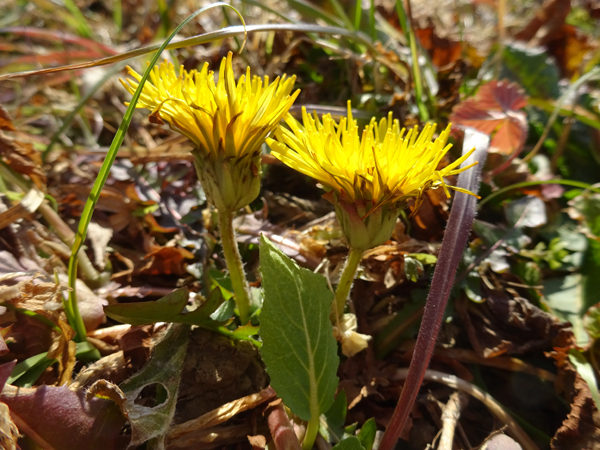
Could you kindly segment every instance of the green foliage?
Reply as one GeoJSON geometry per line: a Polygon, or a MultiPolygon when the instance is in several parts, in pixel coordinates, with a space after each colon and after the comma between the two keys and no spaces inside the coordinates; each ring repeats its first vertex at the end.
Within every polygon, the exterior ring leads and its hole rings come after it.
{"type": "Polygon", "coordinates": [[[149,302],[123,303],[114,304],[106,307],[105,312],[107,316],[124,323],[128,323],[134,325],[141,325],[159,322],[164,322],[187,323],[193,325],[203,325],[210,320],[210,316],[222,304],[224,300],[219,289],[214,289],[203,304],[193,311],[188,313],[181,313],[188,303],[189,293],[188,289],[184,287],[179,289],[164,297],[156,301],[149,302]]]}
{"type": "Polygon", "coordinates": [[[510,45],[506,45],[502,56],[504,64],[499,79],[507,78],[512,81],[516,81],[526,90],[527,94],[533,97],[550,98],[556,99],[559,95],[558,85],[559,87],[560,75],[558,69],[554,63],[550,60],[546,51],[541,49],[528,49],[517,47],[510,45]]]}
{"type": "Polygon", "coordinates": [[[341,441],[336,445],[334,446],[332,450],[365,450],[358,437],[352,436],[348,438],[341,441]]]}
{"type": "Polygon", "coordinates": [[[372,450],[376,436],[377,426],[376,422],[374,418],[369,418],[363,425],[358,435],[358,439],[365,450],[372,450]]]}
{"type": "MultiPolygon", "coordinates": [[[[260,346],[260,343],[251,337],[257,334],[259,328],[249,325],[230,330],[225,327],[231,315],[222,321],[210,317],[222,312],[219,308],[223,305],[230,306],[224,300],[221,291],[218,287],[211,291],[206,300],[197,308],[190,312],[184,312],[189,296],[188,288],[181,288],[156,301],[132,303],[119,303],[105,307],[105,312],[107,316],[124,323],[139,325],[161,322],[183,323],[197,326],[214,331],[234,339],[248,340],[260,346]]],[[[223,315],[228,315],[225,310],[223,315]]]]}
{"type": "Polygon", "coordinates": [[[589,309],[583,319],[583,325],[586,332],[587,332],[591,339],[596,340],[600,338],[600,303],[589,309]]]}
{"type": "Polygon", "coordinates": [[[330,408],[325,412],[321,421],[320,433],[328,442],[339,442],[344,437],[344,427],[347,411],[347,398],[345,390],[341,390],[336,397],[330,408]]]}
{"type": "Polygon", "coordinates": [[[264,301],[261,317],[260,335],[263,341],[261,353],[271,379],[271,384],[286,405],[300,418],[307,421],[316,419],[331,406],[338,381],[336,373],[339,362],[336,342],[333,336],[333,330],[329,317],[333,297],[323,277],[308,270],[299,267],[285,255],[263,235],[260,246],[260,261],[264,294],[264,301]]]}
{"type": "Polygon", "coordinates": [[[544,303],[548,308],[560,321],[569,321],[572,325],[577,344],[583,346],[587,344],[589,339],[583,327],[583,316],[587,310],[584,300],[580,274],[572,274],[565,277],[547,279],[544,283],[544,303]]]}

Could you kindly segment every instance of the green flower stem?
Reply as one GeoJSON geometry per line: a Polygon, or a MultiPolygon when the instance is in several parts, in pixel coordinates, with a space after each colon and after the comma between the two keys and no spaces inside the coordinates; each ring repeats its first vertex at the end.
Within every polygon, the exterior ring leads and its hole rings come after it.
{"type": "Polygon", "coordinates": [[[313,448],[319,428],[320,419],[318,414],[317,414],[310,418],[312,419],[308,422],[305,436],[302,445],[302,450],[310,450],[313,448]]]}
{"type": "Polygon", "coordinates": [[[335,294],[334,302],[332,306],[331,319],[334,321],[343,315],[344,307],[350,291],[354,278],[362,257],[364,251],[353,248],[350,248],[349,254],[338,285],[335,294]]]}
{"type": "Polygon", "coordinates": [[[222,246],[227,265],[230,272],[230,276],[235,296],[235,300],[238,308],[242,324],[245,325],[249,319],[250,301],[249,286],[244,271],[242,260],[238,249],[233,226],[233,211],[219,211],[218,215],[222,246]]]}

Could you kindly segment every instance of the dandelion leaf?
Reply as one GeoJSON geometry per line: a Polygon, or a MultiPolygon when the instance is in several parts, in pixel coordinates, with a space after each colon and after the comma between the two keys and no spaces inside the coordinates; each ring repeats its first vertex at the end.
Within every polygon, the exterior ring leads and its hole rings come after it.
{"type": "Polygon", "coordinates": [[[334,394],[338,384],[336,373],[339,362],[337,347],[329,317],[333,297],[323,277],[308,270],[299,267],[263,235],[260,246],[260,261],[264,294],[264,303],[260,317],[261,323],[260,332],[263,342],[261,353],[271,379],[271,385],[289,408],[300,418],[307,421],[313,417],[327,411],[333,402],[334,394]]]}

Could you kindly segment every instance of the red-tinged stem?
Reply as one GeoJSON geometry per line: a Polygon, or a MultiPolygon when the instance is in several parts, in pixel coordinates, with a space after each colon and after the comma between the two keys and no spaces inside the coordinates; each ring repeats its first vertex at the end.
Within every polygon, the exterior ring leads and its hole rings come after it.
{"type": "MultiPolygon", "coordinates": [[[[380,444],[379,450],[392,450],[403,430],[418,393],[433,352],[458,265],[468,238],[476,212],[476,197],[458,192],[454,200],[431,285],[419,333],[409,368],[408,374],[397,405],[380,444]]],[[[479,161],[479,165],[460,174],[456,185],[477,194],[480,181],[481,169],[485,161],[490,139],[478,132],[466,132],[463,151],[468,151],[475,145],[478,150],[462,165],[467,165],[475,160],[479,161]]]]}
{"type": "Polygon", "coordinates": [[[277,450],[301,450],[300,444],[283,406],[282,401],[277,405],[272,407],[268,416],[268,424],[273,441],[277,450]]]}

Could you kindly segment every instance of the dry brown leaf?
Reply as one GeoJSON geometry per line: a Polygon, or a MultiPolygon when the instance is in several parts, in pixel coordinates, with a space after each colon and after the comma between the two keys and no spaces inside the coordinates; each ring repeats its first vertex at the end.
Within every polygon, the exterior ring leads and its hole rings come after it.
{"type": "Polygon", "coordinates": [[[589,388],[586,382],[578,373],[569,360],[566,348],[557,349],[550,354],[555,360],[559,370],[559,379],[562,383],[562,387],[565,392],[566,400],[570,403],[571,409],[561,427],[557,431],[551,442],[551,450],[597,450],[600,446],[600,413],[596,407],[589,388]]]}
{"type": "Polygon", "coordinates": [[[11,119],[10,115],[6,109],[1,105],[0,106],[0,130],[11,131],[16,131],[16,129],[13,124],[12,117],[11,119]]]}
{"type": "Polygon", "coordinates": [[[176,275],[181,276],[186,274],[185,267],[185,259],[194,259],[194,255],[189,251],[180,247],[161,247],[155,245],[145,257],[151,261],[151,266],[142,272],[151,275],[173,274],[176,275]]]}
{"type": "Polygon", "coordinates": [[[15,140],[4,135],[0,135],[0,155],[5,163],[18,173],[28,176],[39,190],[46,192],[46,175],[42,167],[41,153],[34,149],[32,144],[25,143],[15,140]]]}
{"type": "Polygon", "coordinates": [[[17,427],[14,423],[10,415],[10,411],[8,407],[5,403],[0,402],[0,447],[4,450],[16,450],[18,448],[17,443],[19,435],[19,431],[17,427]]]}
{"type": "Polygon", "coordinates": [[[15,205],[0,213],[0,230],[14,223],[18,220],[29,216],[37,210],[44,200],[44,193],[38,189],[34,187],[15,205]]]}
{"type": "Polygon", "coordinates": [[[415,29],[415,33],[419,40],[423,48],[427,50],[434,65],[439,68],[447,66],[454,63],[461,58],[462,50],[460,41],[454,41],[447,38],[439,37],[436,33],[431,19],[428,19],[429,22],[426,28],[415,29]]]}
{"type": "Polygon", "coordinates": [[[531,40],[533,45],[544,45],[550,40],[555,32],[563,25],[566,18],[571,9],[571,0],[546,0],[541,7],[537,8],[536,14],[528,24],[520,31],[514,35],[515,39],[529,42],[531,40]]]}
{"type": "Polygon", "coordinates": [[[252,445],[253,449],[254,450],[262,450],[266,447],[267,441],[265,436],[263,435],[257,435],[253,436],[248,436],[248,440],[251,445],[252,445]]]}
{"type": "Polygon", "coordinates": [[[455,304],[456,308],[467,331],[472,346],[479,356],[490,358],[504,354],[509,355],[515,355],[537,350],[547,350],[560,343],[567,341],[572,334],[569,324],[559,322],[554,316],[539,309],[523,298],[510,296],[506,290],[490,290],[484,287],[483,296],[486,301],[480,304],[476,304],[462,296],[455,304]]]}

